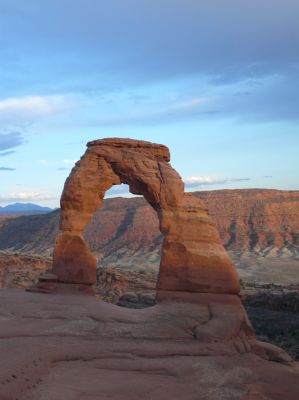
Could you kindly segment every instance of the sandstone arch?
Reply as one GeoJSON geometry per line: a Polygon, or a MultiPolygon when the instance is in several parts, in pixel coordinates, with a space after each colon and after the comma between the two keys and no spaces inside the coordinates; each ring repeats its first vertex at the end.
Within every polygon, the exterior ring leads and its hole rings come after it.
{"type": "Polygon", "coordinates": [[[161,232],[164,236],[157,288],[159,299],[180,296],[183,292],[225,294],[237,294],[239,290],[239,283],[235,267],[222,245],[218,233],[214,224],[200,200],[184,192],[184,185],[178,173],[171,167],[169,149],[165,146],[143,141],[113,138],[97,140],[88,143],[86,151],[81,160],[77,162],[65,184],[61,199],[61,210],[60,233],[56,242],[53,261],[53,273],[57,276],[58,282],[90,285],[94,283],[96,278],[96,261],[84,242],[82,231],[100,205],[106,191],[114,185],[123,183],[128,184],[131,192],[135,194],[143,195],[156,211],[159,218],[161,232]]]}
{"type": "MultiPolygon", "coordinates": [[[[96,278],[96,261],[84,242],[82,231],[102,201],[105,191],[115,184],[125,183],[129,185],[131,192],[143,195],[157,212],[164,237],[157,289],[158,304],[148,310],[138,313],[79,296],[75,297],[76,305],[81,304],[84,311],[89,303],[92,323],[84,334],[91,328],[90,335],[105,339],[95,342],[102,344],[104,351],[115,348],[115,338],[126,339],[130,342],[124,342],[127,350],[128,343],[132,343],[133,353],[139,356],[138,345],[146,346],[141,353],[165,359],[165,345],[171,345],[170,357],[180,354],[186,355],[199,354],[203,355],[234,356],[239,354],[254,353],[265,359],[291,364],[291,358],[277,347],[257,341],[239,296],[239,283],[234,265],[222,245],[214,224],[200,201],[185,192],[181,178],[171,166],[169,152],[165,146],[128,139],[103,139],[88,143],[88,149],[79,162],[77,162],[65,184],[61,200],[61,232],[58,236],[54,250],[53,271],[40,277],[38,285],[28,290],[35,291],[61,293],[92,292],[91,287],[96,278]],[[189,346],[194,344],[198,340],[191,354],[189,346]],[[99,325],[95,329],[93,318],[99,325]],[[113,340],[113,345],[109,345],[108,339],[113,340]],[[160,342],[160,350],[156,350],[160,342]]],[[[64,336],[75,327],[81,330],[87,320],[81,321],[81,309],[78,325],[63,323],[58,327],[64,336]]],[[[57,302],[69,302],[66,296],[61,296],[57,302]]]]}

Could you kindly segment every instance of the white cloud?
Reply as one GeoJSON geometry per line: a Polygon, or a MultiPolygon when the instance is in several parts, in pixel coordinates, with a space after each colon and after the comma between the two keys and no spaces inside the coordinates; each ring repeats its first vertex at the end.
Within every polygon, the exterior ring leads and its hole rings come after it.
{"type": "Polygon", "coordinates": [[[9,118],[16,116],[17,118],[24,117],[28,118],[35,117],[45,116],[55,114],[66,110],[72,107],[75,103],[70,99],[65,96],[61,95],[53,95],[45,96],[31,95],[33,96],[15,97],[7,98],[0,101],[0,117],[9,118]]]}
{"type": "Polygon", "coordinates": [[[194,187],[213,185],[228,183],[232,182],[247,181],[251,179],[249,178],[231,178],[219,179],[207,176],[195,176],[184,179],[185,187],[188,188],[196,188],[194,187]]]}
{"type": "Polygon", "coordinates": [[[78,160],[64,159],[63,162],[63,164],[68,165],[74,165],[77,161],[78,160]]]}
{"type": "Polygon", "coordinates": [[[185,186],[188,187],[195,187],[203,185],[209,185],[223,183],[227,180],[222,180],[213,178],[208,176],[194,176],[192,177],[191,177],[184,179],[185,186]]]}
{"type": "Polygon", "coordinates": [[[16,202],[21,201],[21,202],[30,201],[37,201],[52,200],[53,198],[54,197],[46,193],[34,191],[30,192],[20,192],[5,194],[1,194],[0,197],[0,203],[16,202]]]}

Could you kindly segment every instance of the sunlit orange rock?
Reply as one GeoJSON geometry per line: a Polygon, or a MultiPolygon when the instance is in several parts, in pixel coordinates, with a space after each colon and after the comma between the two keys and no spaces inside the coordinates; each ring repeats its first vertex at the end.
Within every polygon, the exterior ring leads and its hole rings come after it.
{"type": "Polygon", "coordinates": [[[69,283],[79,283],[92,285],[96,279],[97,260],[90,252],[81,234],[74,232],[64,232],[57,236],[53,257],[53,273],[59,276],[59,281],[69,283]]]}
{"type": "Polygon", "coordinates": [[[223,293],[235,294],[239,292],[239,283],[234,265],[222,245],[216,228],[206,209],[200,200],[184,192],[184,185],[180,176],[170,165],[170,154],[166,146],[136,140],[115,138],[96,140],[87,144],[88,148],[81,160],[77,162],[66,182],[61,199],[61,217],[60,228],[62,232],[57,241],[54,253],[53,271],[61,282],[92,284],[95,280],[95,260],[86,247],[81,233],[102,202],[106,191],[114,185],[123,183],[129,185],[131,193],[143,195],[156,211],[160,222],[160,230],[164,236],[160,269],[157,287],[159,291],[159,298],[163,299],[163,291],[175,291],[223,293]]]}

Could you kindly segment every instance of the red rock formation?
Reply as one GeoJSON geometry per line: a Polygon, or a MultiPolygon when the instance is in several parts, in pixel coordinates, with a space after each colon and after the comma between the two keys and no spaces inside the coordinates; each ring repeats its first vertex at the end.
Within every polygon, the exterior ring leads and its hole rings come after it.
{"type": "Polygon", "coordinates": [[[160,230],[164,236],[158,282],[159,298],[163,298],[163,291],[226,293],[237,294],[240,288],[235,268],[223,247],[214,224],[200,200],[189,194],[185,194],[182,180],[169,163],[170,158],[168,149],[164,146],[146,142],[127,139],[103,139],[88,143],[88,148],[81,160],[77,162],[65,184],[61,200],[61,217],[60,228],[62,232],[58,238],[54,252],[53,271],[61,282],[90,284],[95,281],[96,268],[95,259],[84,243],[81,233],[101,203],[106,191],[114,185],[122,183],[129,185],[131,193],[142,195],[156,211],[159,219],[160,230]],[[78,253],[84,254],[83,259],[77,262],[78,253]],[[74,243],[78,244],[80,251],[76,252],[74,243]]]}
{"type": "Polygon", "coordinates": [[[59,281],[64,283],[94,284],[96,281],[96,276],[97,262],[94,256],[90,252],[81,234],[75,231],[69,232],[67,231],[57,236],[55,249],[53,255],[53,272],[59,276],[59,281]]]}
{"type": "MultiPolygon", "coordinates": [[[[78,291],[84,286],[88,289],[96,279],[95,260],[84,241],[82,232],[101,203],[105,193],[111,186],[123,183],[128,184],[132,193],[143,195],[157,213],[160,231],[164,236],[157,288],[158,305],[138,314],[131,310],[123,311],[99,301],[89,319],[92,334],[104,339],[103,349],[110,349],[109,338],[116,343],[118,339],[130,338],[135,344],[149,340],[151,344],[163,340],[163,350],[168,342],[175,343],[177,352],[181,342],[197,340],[203,350],[212,349],[217,356],[223,351],[230,355],[251,353],[252,359],[256,360],[256,353],[262,358],[292,364],[291,358],[280,349],[257,341],[238,294],[239,284],[235,267],[224,249],[214,223],[200,200],[189,194],[184,193],[184,186],[180,177],[169,163],[169,152],[167,147],[146,142],[124,139],[104,139],[89,143],[87,151],[73,169],[65,184],[61,200],[61,208],[60,233],[57,239],[53,259],[53,274],[48,274],[41,278],[40,287],[54,290],[73,286],[78,291]]],[[[62,330],[64,337],[70,329],[72,333],[76,325],[72,324],[63,325],[62,330]]],[[[81,319],[84,308],[80,314],[80,327],[85,326],[81,319]]],[[[91,304],[91,313],[93,305],[89,298],[85,305],[91,304]]],[[[60,360],[63,360],[60,347],[58,351],[60,360]]],[[[69,357],[77,359],[73,353],[68,352],[69,357]]],[[[170,355],[178,354],[171,348],[170,355]]],[[[142,353],[147,350],[143,343],[142,353]]],[[[85,304],[81,299],[78,304],[85,304]]],[[[62,332],[56,328],[55,333],[62,332]]],[[[133,366],[135,371],[141,369],[133,366]]]]}

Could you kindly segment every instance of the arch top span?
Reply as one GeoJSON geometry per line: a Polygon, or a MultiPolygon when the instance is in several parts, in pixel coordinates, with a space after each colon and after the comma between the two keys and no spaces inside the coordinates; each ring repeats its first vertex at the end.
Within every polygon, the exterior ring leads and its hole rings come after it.
{"type": "Polygon", "coordinates": [[[98,139],[87,143],[87,147],[91,148],[95,146],[100,146],[103,150],[107,145],[111,150],[111,148],[120,149],[125,148],[129,150],[136,151],[142,151],[142,153],[146,155],[150,158],[152,158],[158,161],[163,161],[170,162],[170,152],[167,146],[146,141],[141,140],[137,140],[126,138],[105,138],[103,139],[98,139]]]}
{"type": "Polygon", "coordinates": [[[167,298],[173,293],[192,292],[207,293],[223,293],[236,294],[239,290],[239,283],[234,265],[222,245],[216,228],[206,209],[198,198],[184,192],[184,185],[180,175],[171,167],[169,149],[163,145],[131,139],[109,138],[89,142],[85,153],[75,165],[66,181],[61,198],[61,209],[60,232],[55,245],[53,261],[53,270],[60,282],[86,284],[93,284],[96,278],[96,261],[85,243],[82,232],[101,203],[106,191],[114,185],[123,183],[128,185],[131,193],[143,195],[156,211],[159,219],[161,232],[164,236],[158,282],[158,298],[162,299],[165,292],[167,298]]]}

